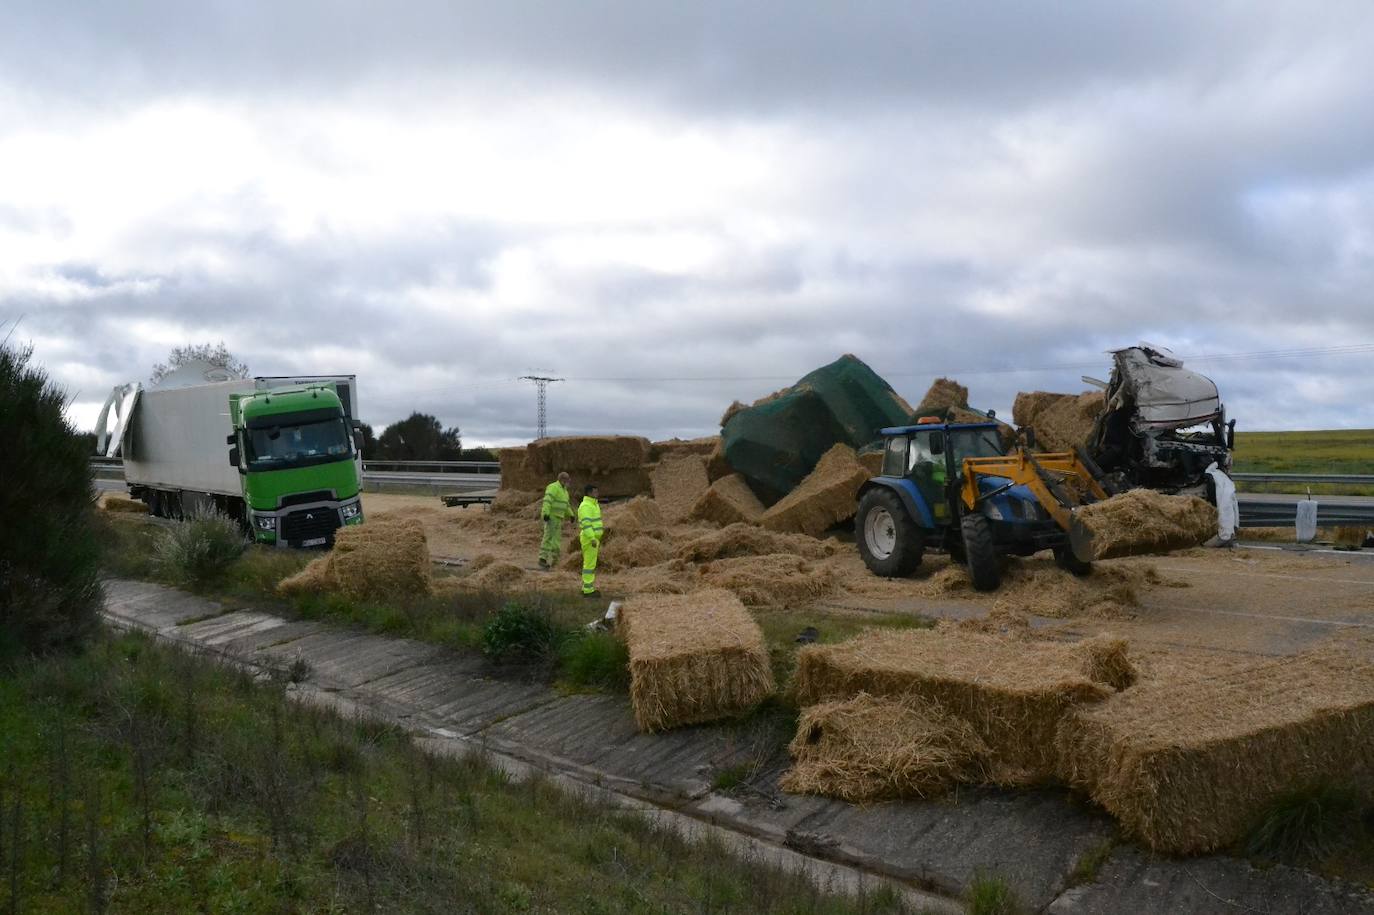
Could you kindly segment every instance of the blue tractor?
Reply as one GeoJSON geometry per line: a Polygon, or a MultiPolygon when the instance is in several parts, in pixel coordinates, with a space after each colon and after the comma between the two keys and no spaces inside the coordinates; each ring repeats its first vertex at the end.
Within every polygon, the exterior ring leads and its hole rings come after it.
{"type": "Polygon", "coordinates": [[[975,589],[994,590],[1000,585],[1003,556],[1026,556],[1047,548],[1061,567],[1079,576],[1090,572],[1091,544],[1070,537],[1074,507],[1107,497],[1085,455],[1069,453],[1032,454],[1019,446],[1008,453],[996,422],[954,423],[924,420],[917,424],[883,429],[884,451],[881,475],[870,479],[860,491],[856,523],[857,548],[869,569],[884,577],[908,576],[917,569],[927,548],[941,550],[967,565],[975,589]]]}

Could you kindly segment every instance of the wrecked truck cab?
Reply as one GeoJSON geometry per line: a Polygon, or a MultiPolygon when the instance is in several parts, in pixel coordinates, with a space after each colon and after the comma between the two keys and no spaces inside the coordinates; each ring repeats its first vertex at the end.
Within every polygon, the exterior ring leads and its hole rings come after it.
{"type": "Polygon", "coordinates": [[[1189,493],[1211,498],[1206,470],[1212,463],[1229,472],[1234,441],[1234,420],[1228,424],[1215,382],[1184,367],[1182,362],[1166,349],[1143,344],[1112,352],[1114,365],[1110,380],[1105,385],[1105,408],[1094,427],[1090,450],[1097,465],[1121,489],[1140,486],[1172,493],[1189,493]]]}

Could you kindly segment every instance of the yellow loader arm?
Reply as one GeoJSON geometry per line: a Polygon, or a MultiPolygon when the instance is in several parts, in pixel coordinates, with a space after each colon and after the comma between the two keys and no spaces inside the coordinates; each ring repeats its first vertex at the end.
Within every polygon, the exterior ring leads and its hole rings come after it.
{"type": "Polygon", "coordinates": [[[966,508],[974,509],[980,498],[978,476],[995,476],[1009,479],[1013,485],[1024,485],[1032,492],[1062,530],[1070,532],[1073,508],[1087,503],[1107,499],[1107,494],[1090,471],[1073,452],[1033,454],[1019,448],[1004,457],[965,458],[963,465],[962,499],[966,508]]]}

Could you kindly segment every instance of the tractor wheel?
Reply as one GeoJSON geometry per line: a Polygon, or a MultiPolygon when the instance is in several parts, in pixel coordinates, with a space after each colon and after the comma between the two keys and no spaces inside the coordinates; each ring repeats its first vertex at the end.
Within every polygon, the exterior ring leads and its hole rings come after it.
{"type": "Polygon", "coordinates": [[[961,530],[967,566],[975,591],[993,591],[1001,584],[1000,558],[996,545],[990,521],[982,514],[967,514],[961,520],[961,530]]]}
{"type": "Polygon", "coordinates": [[[876,574],[886,577],[905,577],[915,571],[922,559],[923,541],[919,531],[896,494],[884,488],[879,487],[868,490],[860,501],[856,521],[856,540],[860,554],[868,568],[876,574]]]}
{"type": "Polygon", "coordinates": [[[1062,569],[1078,577],[1086,576],[1092,572],[1092,563],[1081,560],[1074,553],[1069,544],[1064,544],[1053,548],[1053,553],[1056,564],[1062,569]]]}

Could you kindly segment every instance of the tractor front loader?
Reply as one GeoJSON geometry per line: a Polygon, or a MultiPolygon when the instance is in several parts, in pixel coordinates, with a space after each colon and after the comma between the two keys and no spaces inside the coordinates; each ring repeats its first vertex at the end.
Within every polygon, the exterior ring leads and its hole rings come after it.
{"type": "Polygon", "coordinates": [[[860,491],[855,534],[861,556],[872,572],[889,577],[910,575],[920,564],[925,549],[940,549],[966,564],[976,590],[994,590],[1000,583],[1003,556],[1027,555],[1049,548],[1061,567],[1079,576],[1090,571],[1091,553],[1075,553],[1070,532],[1075,526],[1073,513],[1076,508],[1108,497],[1089,458],[1079,453],[1032,454],[1021,447],[1007,453],[995,423],[951,423],[923,421],[916,425],[885,429],[883,474],[868,481],[860,491]]]}

